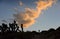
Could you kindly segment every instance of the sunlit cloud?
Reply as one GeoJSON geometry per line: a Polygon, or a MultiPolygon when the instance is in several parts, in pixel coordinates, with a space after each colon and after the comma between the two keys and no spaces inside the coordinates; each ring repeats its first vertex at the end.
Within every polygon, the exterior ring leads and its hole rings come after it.
{"type": "MultiPolygon", "coordinates": [[[[54,0],[39,0],[35,2],[36,6],[36,8],[35,9],[29,8],[25,8],[25,11],[15,14],[14,15],[15,20],[17,21],[19,25],[23,24],[23,27],[27,28],[28,27],[35,23],[36,22],[36,18],[40,17],[38,16],[41,15],[42,10],[46,10],[47,8],[52,6],[52,4],[56,1],[54,0]]],[[[22,3],[21,4],[22,6],[22,3]]]]}

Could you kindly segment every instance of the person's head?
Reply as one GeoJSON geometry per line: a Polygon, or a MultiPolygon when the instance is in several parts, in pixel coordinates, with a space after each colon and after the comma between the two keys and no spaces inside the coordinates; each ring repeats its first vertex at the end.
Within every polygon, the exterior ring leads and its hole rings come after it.
{"type": "Polygon", "coordinates": [[[23,24],[21,24],[21,28],[23,28],[23,24]]]}

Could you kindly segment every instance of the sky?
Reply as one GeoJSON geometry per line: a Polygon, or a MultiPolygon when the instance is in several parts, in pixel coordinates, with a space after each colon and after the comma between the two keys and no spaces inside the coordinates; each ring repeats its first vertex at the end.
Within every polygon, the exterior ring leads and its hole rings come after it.
{"type": "MultiPolygon", "coordinates": [[[[34,30],[35,31],[41,30],[42,31],[42,30],[47,30],[51,28],[54,28],[54,29],[58,28],[60,26],[60,0],[57,1],[55,4],[52,5],[53,6],[47,9],[47,10],[43,10],[41,15],[36,19],[36,22],[34,24],[27,28],[24,28],[25,31],[29,30],[29,31],[33,31],[34,30]]],[[[15,8],[17,8],[19,12],[24,11],[24,9],[25,7],[34,8],[35,9],[36,5],[34,4],[34,1],[37,1],[37,0],[0,0],[0,24],[4,22],[6,23],[12,22],[12,19],[14,19],[13,14],[16,14],[15,8]],[[23,6],[20,6],[20,4],[19,3],[22,2],[23,4],[22,4],[23,6]],[[6,20],[6,21],[3,21],[3,20],[6,20]],[[6,22],[6,21],[8,21],[6,22]]]]}

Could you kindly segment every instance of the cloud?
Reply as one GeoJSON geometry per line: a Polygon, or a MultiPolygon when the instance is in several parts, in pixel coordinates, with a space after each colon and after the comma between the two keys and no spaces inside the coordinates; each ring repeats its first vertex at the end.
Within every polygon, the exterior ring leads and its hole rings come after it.
{"type": "Polygon", "coordinates": [[[19,2],[20,6],[23,6],[23,4],[20,0],[20,4],[19,2]]]}
{"type": "Polygon", "coordinates": [[[15,20],[17,21],[19,25],[23,24],[23,27],[27,28],[28,27],[35,23],[37,17],[38,19],[39,15],[41,15],[42,10],[45,10],[49,7],[51,7],[55,0],[37,0],[39,1],[35,2],[36,6],[36,9],[29,8],[25,8],[25,11],[15,14],[14,15],[15,20]]]}

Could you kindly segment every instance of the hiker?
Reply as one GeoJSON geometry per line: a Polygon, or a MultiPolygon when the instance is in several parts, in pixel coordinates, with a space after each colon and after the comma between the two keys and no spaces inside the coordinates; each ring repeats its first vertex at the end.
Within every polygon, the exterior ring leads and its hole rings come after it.
{"type": "Polygon", "coordinates": [[[21,29],[23,33],[23,24],[21,24],[21,29]]]}

